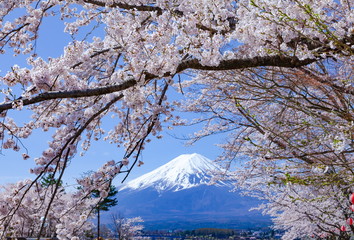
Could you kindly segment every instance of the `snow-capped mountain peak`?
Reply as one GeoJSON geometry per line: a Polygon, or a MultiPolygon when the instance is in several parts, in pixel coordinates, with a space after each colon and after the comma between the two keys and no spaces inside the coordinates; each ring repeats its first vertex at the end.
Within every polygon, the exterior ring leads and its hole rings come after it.
{"type": "Polygon", "coordinates": [[[159,193],[167,190],[177,191],[194,187],[198,186],[202,184],[208,184],[210,181],[210,172],[212,171],[219,170],[218,166],[211,161],[207,158],[199,154],[195,153],[191,154],[184,154],[177,157],[172,160],[166,164],[125,184],[120,190],[126,189],[135,190],[140,190],[151,187],[156,189],[159,193]]]}

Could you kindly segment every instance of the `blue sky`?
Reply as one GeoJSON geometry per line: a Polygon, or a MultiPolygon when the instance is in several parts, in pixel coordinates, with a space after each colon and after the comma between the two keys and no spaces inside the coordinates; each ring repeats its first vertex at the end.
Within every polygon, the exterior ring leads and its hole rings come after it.
{"type": "MultiPolygon", "coordinates": [[[[146,173],[182,154],[195,152],[203,155],[213,160],[222,152],[215,144],[221,142],[221,136],[217,135],[201,140],[192,146],[185,146],[186,142],[172,136],[176,136],[182,138],[198,128],[196,127],[180,127],[169,131],[165,131],[161,140],[154,139],[151,143],[148,144],[142,154],[142,159],[145,163],[142,167],[135,167],[127,181],[146,173]]],[[[51,134],[37,131],[32,137],[24,142],[25,147],[27,148],[31,159],[24,161],[21,156],[23,151],[15,152],[4,150],[0,156],[0,184],[17,181],[26,178],[35,178],[29,172],[29,168],[34,166],[33,158],[40,156],[41,152],[47,148],[47,143],[50,139],[51,134]]],[[[69,183],[73,183],[75,177],[79,177],[81,173],[97,169],[105,162],[113,159],[119,161],[124,154],[124,149],[118,149],[107,142],[102,141],[93,143],[90,151],[83,157],[76,155],[66,173],[65,182],[69,183]]],[[[53,18],[49,18],[40,29],[40,37],[36,44],[36,53],[43,58],[60,56],[63,52],[63,49],[71,39],[69,35],[63,33],[64,25],[53,18]]],[[[24,67],[26,62],[23,56],[17,57],[13,57],[10,52],[4,55],[0,55],[0,64],[1,76],[5,73],[15,64],[24,67]]],[[[10,115],[19,123],[26,120],[22,117],[27,113],[11,111],[10,115]]],[[[117,186],[122,178],[119,178],[114,182],[117,186]]],[[[98,29],[98,34],[103,30],[98,29]]]]}
{"type": "MultiPolygon", "coordinates": [[[[142,152],[141,159],[145,164],[140,167],[135,167],[133,171],[130,175],[127,181],[131,180],[164,164],[181,154],[190,153],[199,153],[211,159],[215,159],[220,153],[221,150],[213,144],[221,140],[220,136],[216,135],[209,138],[203,139],[191,146],[186,146],[184,141],[171,136],[172,135],[183,136],[190,131],[182,127],[173,130],[164,132],[164,137],[159,140],[155,139],[146,146],[146,149],[142,152]]],[[[15,152],[8,150],[3,150],[0,160],[1,165],[0,172],[0,184],[17,181],[26,178],[32,178],[35,176],[29,173],[29,168],[34,166],[33,157],[39,157],[41,152],[47,148],[47,143],[50,139],[50,134],[38,131],[30,138],[23,142],[28,151],[31,158],[27,160],[22,160],[21,153],[24,151],[15,152]]],[[[124,149],[119,149],[105,141],[93,142],[91,149],[81,158],[78,153],[66,171],[65,178],[66,183],[71,183],[75,182],[75,178],[80,176],[81,174],[90,170],[96,170],[107,161],[112,160],[120,160],[124,154],[124,149]]],[[[115,184],[119,186],[122,176],[117,178],[115,184]]]]}

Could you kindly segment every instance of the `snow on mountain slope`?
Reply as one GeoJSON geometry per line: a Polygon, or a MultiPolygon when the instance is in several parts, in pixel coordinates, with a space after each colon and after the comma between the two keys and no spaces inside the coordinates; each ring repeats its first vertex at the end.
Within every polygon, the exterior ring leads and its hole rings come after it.
{"type": "MultiPolygon", "coordinates": [[[[253,199],[249,197],[241,196],[239,191],[231,192],[232,188],[231,184],[221,183],[213,185],[208,185],[211,179],[210,172],[216,170],[222,170],[210,160],[198,154],[184,154],[174,159],[168,163],[146,174],[127,183],[123,188],[119,189],[118,200],[119,204],[111,210],[126,217],[135,217],[139,216],[143,218],[146,229],[156,230],[167,229],[194,229],[204,227],[237,228],[246,228],[250,226],[270,226],[270,221],[269,217],[263,217],[260,212],[255,211],[249,212],[249,209],[257,206],[262,203],[257,199],[253,199]]],[[[105,219],[110,219],[107,212],[105,219]]]]}
{"type": "Polygon", "coordinates": [[[219,167],[207,158],[197,153],[191,154],[184,154],[177,157],[166,164],[125,184],[120,190],[128,189],[131,190],[142,190],[150,187],[155,188],[159,193],[167,190],[178,191],[209,183],[210,181],[210,172],[212,171],[219,170],[219,167]]]}

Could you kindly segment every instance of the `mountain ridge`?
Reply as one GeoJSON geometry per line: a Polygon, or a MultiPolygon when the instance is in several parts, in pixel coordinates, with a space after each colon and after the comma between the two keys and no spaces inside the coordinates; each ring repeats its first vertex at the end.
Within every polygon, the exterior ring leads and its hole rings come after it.
{"type": "Polygon", "coordinates": [[[123,187],[119,189],[118,198],[118,205],[112,210],[125,217],[143,217],[145,228],[150,230],[175,229],[191,229],[203,227],[220,227],[227,228],[244,229],[248,226],[253,227],[258,226],[268,226],[271,224],[269,217],[265,217],[257,211],[250,212],[249,209],[255,207],[261,203],[259,200],[249,197],[241,196],[240,192],[232,192],[231,184],[221,182],[217,184],[210,184],[211,176],[211,171],[216,171],[221,170],[217,165],[207,158],[199,154],[196,153],[192,154],[184,154],[177,157],[166,164],[150,172],[130,181],[123,187]]]}
{"type": "MultiPolygon", "coordinates": [[[[183,154],[173,159],[167,163],[150,172],[130,181],[118,190],[123,190],[127,189],[132,190],[141,190],[152,187],[159,192],[168,191],[166,190],[179,191],[198,186],[202,184],[211,184],[211,172],[220,170],[222,169],[209,159],[197,153],[191,154],[183,154]]],[[[224,185],[225,183],[221,182],[216,184],[224,185]]]]}

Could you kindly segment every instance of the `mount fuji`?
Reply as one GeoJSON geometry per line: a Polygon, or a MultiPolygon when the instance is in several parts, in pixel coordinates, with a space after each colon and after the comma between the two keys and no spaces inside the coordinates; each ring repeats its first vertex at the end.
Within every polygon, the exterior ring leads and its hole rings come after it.
{"type": "Polygon", "coordinates": [[[162,193],[166,191],[171,191],[175,192],[203,185],[210,184],[211,179],[210,174],[214,171],[222,170],[210,160],[199,154],[193,153],[195,154],[184,154],[175,158],[166,164],[148,173],[129,182],[119,190],[129,189],[130,190],[142,190],[148,188],[154,188],[157,192],[162,193]]]}
{"type": "Polygon", "coordinates": [[[258,211],[249,211],[250,208],[255,207],[261,203],[253,198],[241,196],[239,192],[231,192],[232,188],[230,184],[223,182],[219,182],[214,184],[210,184],[212,172],[221,170],[216,164],[207,158],[199,154],[184,154],[179,156],[162,166],[125,184],[119,189],[118,198],[118,205],[112,211],[126,217],[132,217],[141,216],[145,222],[145,228],[150,229],[191,229],[203,227],[244,228],[260,227],[271,224],[269,217],[262,216],[258,211]]]}

